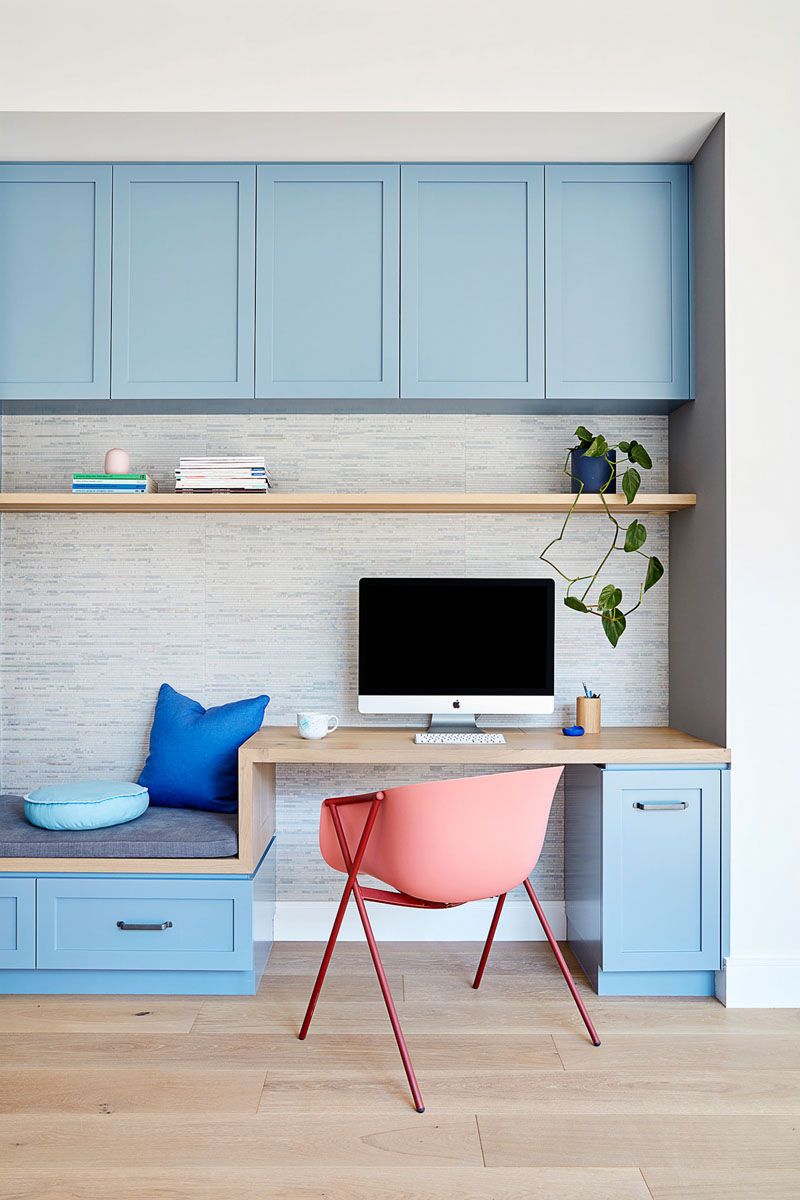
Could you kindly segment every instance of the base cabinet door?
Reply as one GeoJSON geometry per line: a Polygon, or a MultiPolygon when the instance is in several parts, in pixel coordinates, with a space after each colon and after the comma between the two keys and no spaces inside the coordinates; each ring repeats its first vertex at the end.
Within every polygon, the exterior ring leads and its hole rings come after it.
{"type": "Polygon", "coordinates": [[[0,164],[0,399],[109,399],[111,267],[111,166],[91,164],[0,164]]]}
{"type": "Polygon", "coordinates": [[[0,969],[26,969],[35,967],[35,895],[36,883],[35,879],[20,878],[16,879],[0,879],[0,969]]]}
{"type": "Polygon", "coordinates": [[[721,968],[721,796],[720,771],[664,770],[608,771],[603,772],[602,826],[602,971],[674,971],[717,970],[721,968]]]}
{"type": "Polygon", "coordinates": [[[544,240],[543,166],[530,164],[498,165],[404,165],[401,169],[401,396],[412,399],[489,399],[542,400],[544,396],[544,240]]]}
{"type": "Polygon", "coordinates": [[[547,399],[651,401],[656,406],[674,407],[690,398],[690,266],[688,166],[680,164],[547,165],[545,169],[546,217],[547,399]]]}
{"type": "Polygon", "coordinates": [[[114,166],[112,370],[112,399],[233,399],[254,398],[255,166],[243,164],[156,165],[114,166]]]}

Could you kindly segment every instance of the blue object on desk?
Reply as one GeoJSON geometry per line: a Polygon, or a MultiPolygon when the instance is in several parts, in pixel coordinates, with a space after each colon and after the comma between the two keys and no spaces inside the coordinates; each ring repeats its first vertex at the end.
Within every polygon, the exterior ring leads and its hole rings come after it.
{"type": "Polygon", "coordinates": [[[578,725],[574,725],[571,727],[562,727],[562,733],[566,736],[582,736],[584,733],[584,727],[578,725]]]}

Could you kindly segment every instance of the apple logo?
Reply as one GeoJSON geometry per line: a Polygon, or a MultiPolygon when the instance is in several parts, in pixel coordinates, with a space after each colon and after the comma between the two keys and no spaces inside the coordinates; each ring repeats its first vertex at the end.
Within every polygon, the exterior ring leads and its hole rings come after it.
{"type": "Polygon", "coordinates": [[[456,699],[453,703],[453,708],[455,709],[459,709],[460,707],[460,701],[456,699]]]}

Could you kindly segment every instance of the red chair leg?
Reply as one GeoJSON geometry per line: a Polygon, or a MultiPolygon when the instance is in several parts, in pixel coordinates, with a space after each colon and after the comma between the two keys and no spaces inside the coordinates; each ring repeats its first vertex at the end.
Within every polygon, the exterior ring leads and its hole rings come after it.
{"type": "Polygon", "coordinates": [[[425,1112],[421,1095],[385,973],[360,887],[355,883],[353,890],[354,895],[387,1010],[411,1091],[417,1113],[425,1112]]]}
{"type": "Polygon", "coordinates": [[[594,1045],[600,1046],[600,1040],[583,1002],[578,992],[568,967],[558,944],[547,921],[539,901],[528,879],[524,879],[524,886],[532,903],[550,946],[553,951],[560,969],[570,990],[594,1045]]]}
{"type": "Polygon", "coordinates": [[[377,815],[379,805],[384,793],[378,792],[373,800],[356,852],[355,859],[351,859],[341,822],[335,807],[331,809],[334,824],[349,874],[314,987],[299,1035],[300,1041],[306,1038],[313,1015],[324,981],[351,893],[356,883],[358,871],[369,837],[377,815]]]}
{"type": "Polygon", "coordinates": [[[487,939],[473,984],[474,990],[479,987],[485,968],[493,942],[496,930],[506,897],[506,893],[499,896],[489,931],[487,939]]]}

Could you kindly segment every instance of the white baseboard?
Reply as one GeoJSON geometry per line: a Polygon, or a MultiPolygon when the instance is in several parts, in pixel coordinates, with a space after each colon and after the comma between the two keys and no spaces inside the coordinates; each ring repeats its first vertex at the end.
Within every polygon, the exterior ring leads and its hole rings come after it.
{"type": "MultiPolygon", "coordinates": [[[[389,941],[485,941],[496,902],[488,899],[445,910],[424,910],[404,909],[393,905],[369,904],[369,916],[377,939],[389,941]]],[[[277,901],[275,921],[275,941],[326,941],[330,933],[338,905],[337,901],[277,901]]],[[[533,908],[529,903],[509,901],[504,908],[496,935],[496,940],[544,940],[544,935],[533,908]]],[[[562,941],[567,936],[564,901],[544,901],[543,908],[556,938],[562,941]]],[[[364,935],[355,904],[352,900],[345,915],[340,936],[343,941],[363,941],[364,935]]]]}
{"type": "Polygon", "coordinates": [[[732,956],[724,960],[724,969],[716,974],[716,993],[721,1002],[730,1008],[800,1008],[800,956],[769,957],[732,956]]]}

